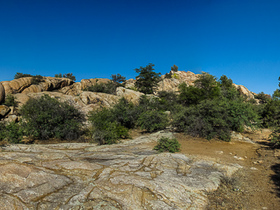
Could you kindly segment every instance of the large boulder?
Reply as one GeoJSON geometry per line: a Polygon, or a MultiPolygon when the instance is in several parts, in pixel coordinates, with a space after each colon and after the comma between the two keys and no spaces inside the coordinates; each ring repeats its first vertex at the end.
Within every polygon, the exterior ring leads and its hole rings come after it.
{"type": "Polygon", "coordinates": [[[127,89],[122,87],[118,87],[116,91],[117,96],[122,97],[123,97],[127,100],[135,104],[138,103],[139,99],[143,94],[144,96],[144,94],[138,91],[130,90],[132,89],[127,89]]]}
{"type": "Polygon", "coordinates": [[[96,79],[82,79],[81,82],[81,88],[82,90],[87,88],[88,87],[92,86],[98,83],[106,83],[112,80],[108,79],[102,79],[98,78],[96,79]]]}
{"type": "Polygon", "coordinates": [[[163,91],[169,91],[176,92],[179,90],[179,86],[181,83],[185,83],[188,85],[194,85],[194,81],[198,79],[199,78],[199,74],[194,74],[193,72],[187,71],[189,72],[181,71],[176,71],[178,72],[171,71],[171,77],[173,78],[165,78],[164,74],[162,77],[162,79],[158,84],[158,88],[157,86],[156,92],[163,91]]]}
{"type": "Polygon", "coordinates": [[[8,106],[4,105],[0,105],[0,118],[2,118],[6,116],[10,111],[10,108],[8,106]]]}
{"type": "Polygon", "coordinates": [[[11,81],[6,81],[2,82],[3,85],[5,89],[6,94],[10,94],[22,92],[23,90],[31,85],[32,85],[32,77],[22,77],[24,78],[15,79],[11,81]]]}
{"type": "Polygon", "coordinates": [[[67,78],[65,78],[43,77],[43,81],[38,83],[40,84],[33,84],[33,78],[31,77],[25,77],[17,79],[10,81],[5,81],[1,83],[3,84],[6,94],[11,93],[9,94],[20,93],[33,93],[45,91],[51,91],[56,90],[69,85],[73,84],[73,81],[67,78]]]}
{"type": "Polygon", "coordinates": [[[0,85],[0,105],[5,99],[5,90],[3,85],[2,84],[1,82],[0,85]]]}
{"type": "Polygon", "coordinates": [[[31,98],[39,98],[45,94],[49,95],[50,97],[55,98],[60,101],[63,102],[67,102],[67,103],[72,105],[86,115],[91,111],[100,109],[101,108],[106,107],[108,108],[114,105],[121,98],[118,96],[104,93],[100,93],[84,91],[78,96],[68,95],[59,92],[55,92],[45,91],[46,92],[30,93],[21,93],[15,94],[15,96],[19,102],[19,107],[20,107],[24,104],[31,98]]]}
{"type": "Polygon", "coordinates": [[[254,96],[255,94],[247,89],[245,86],[241,85],[239,85],[233,84],[235,88],[239,91],[240,94],[246,96],[248,100],[249,99],[254,99],[254,96]]]}

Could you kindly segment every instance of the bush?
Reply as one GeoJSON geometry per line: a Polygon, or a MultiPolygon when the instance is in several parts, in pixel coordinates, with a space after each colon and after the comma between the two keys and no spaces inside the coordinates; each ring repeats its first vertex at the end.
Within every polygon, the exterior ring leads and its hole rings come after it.
{"type": "Polygon", "coordinates": [[[163,138],[159,139],[158,143],[154,148],[154,150],[156,150],[160,152],[164,152],[167,151],[173,153],[180,151],[181,144],[180,146],[180,144],[176,138],[170,139],[166,137],[161,137],[163,138]]]}
{"type": "Polygon", "coordinates": [[[92,124],[93,128],[92,130],[93,134],[93,138],[99,142],[99,144],[110,144],[117,143],[117,141],[121,138],[129,138],[128,129],[123,126],[118,122],[116,121],[115,116],[112,109],[107,109],[105,108],[100,111],[95,111],[90,113],[89,118],[89,120],[92,124]]]}
{"type": "Polygon", "coordinates": [[[129,129],[133,128],[136,126],[136,122],[140,114],[140,109],[133,104],[132,102],[128,102],[125,98],[121,98],[118,103],[114,105],[114,106],[111,110],[111,114],[114,118],[114,120],[121,124],[123,126],[129,129]]]}
{"type": "Polygon", "coordinates": [[[111,81],[110,81],[106,83],[97,83],[91,86],[84,89],[84,91],[99,92],[110,94],[116,94],[116,90],[119,85],[118,83],[111,81]]]}
{"type": "Polygon", "coordinates": [[[191,135],[204,137],[210,140],[215,137],[225,141],[230,141],[230,131],[242,131],[245,125],[252,127],[254,122],[258,122],[258,115],[253,109],[251,104],[245,103],[241,101],[231,101],[224,98],[222,99],[210,100],[205,100],[195,106],[185,107],[181,107],[181,110],[174,114],[174,118],[172,123],[175,128],[179,131],[183,131],[191,135]]]}
{"type": "Polygon", "coordinates": [[[55,77],[58,78],[66,78],[70,79],[74,81],[76,81],[76,77],[71,73],[63,74],[63,76],[60,72],[59,74],[55,74],[55,77]]]}
{"type": "Polygon", "coordinates": [[[17,79],[25,77],[33,77],[33,75],[29,74],[25,74],[17,72],[14,77],[14,79],[17,79]]]}
{"type": "Polygon", "coordinates": [[[43,96],[37,99],[29,99],[26,104],[22,106],[20,112],[22,116],[26,122],[26,126],[25,126],[27,134],[35,138],[43,140],[45,139],[54,138],[71,140],[79,138],[82,132],[81,129],[81,124],[85,119],[82,113],[80,113],[77,109],[65,102],[61,102],[47,95],[43,95],[43,96]]]}
{"type": "Polygon", "coordinates": [[[14,108],[18,106],[18,102],[16,101],[15,96],[14,96],[11,94],[7,94],[5,98],[5,100],[4,105],[9,106],[13,106],[14,108]]]}
{"type": "Polygon", "coordinates": [[[140,129],[145,129],[149,132],[152,132],[164,129],[168,126],[168,119],[167,114],[164,113],[160,111],[155,110],[151,110],[149,111],[143,112],[139,117],[137,121],[137,125],[138,125],[142,128],[140,129]]]}
{"type": "Polygon", "coordinates": [[[14,79],[17,79],[25,77],[32,77],[31,83],[33,84],[37,84],[35,85],[39,84],[39,83],[44,81],[43,76],[39,75],[35,75],[35,76],[33,75],[20,73],[18,71],[14,77],[14,79]]]}
{"type": "Polygon", "coordinates": [[[0,140],[5,140],[10,143],[20,143],[22,139],[24,134],[24,130],[23,126],[19,123],[11,122],[11,123],[4,125],[6,124],[2,123],[0,125],[0,140]]]}

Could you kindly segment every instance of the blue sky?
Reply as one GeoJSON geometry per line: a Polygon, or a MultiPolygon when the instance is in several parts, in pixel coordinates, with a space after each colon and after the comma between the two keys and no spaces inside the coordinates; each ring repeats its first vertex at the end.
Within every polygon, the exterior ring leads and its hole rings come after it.
{"type": "Polygon", "coordinates": [[[170,67],[175,63],[182,70],[198,73],[202,71],[210,73],[218,78],[223,74],[232,79],[234,83],[246,86],[250,90],[256,93],[263,92],[270,94],[278,87],[278,79],[280,72],[280,1],[275,0],[153,0],[49,0],[0,0],[0,81],[12,80],[16,72],[47,76],[53,76],[58,73],[73,73],[78,80],[92,78],[109,78],[113,74],[119,73],[128,79],[137,76],[134,69],[151,63],[155,64],[155,71],[164,74],[170,71],[170,67]]]}

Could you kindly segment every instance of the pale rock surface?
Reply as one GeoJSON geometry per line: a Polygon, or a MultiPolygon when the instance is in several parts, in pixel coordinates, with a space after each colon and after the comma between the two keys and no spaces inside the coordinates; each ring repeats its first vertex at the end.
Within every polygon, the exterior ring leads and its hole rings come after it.
{"type": "Polygon", "coordinates": [[[159,132],[151,135],[144,136],[115,145],[98,146],[94,144],[80,143],[69,143],[42,145],[12,145],[1,148],[0,159],[0,205],[5,209],[101,209],[125,209],[129,210],[140,209],[204,209],[208,202],[206,193],[217,189],[222,176],[230,176],[239,169],[236,165],[225,165],[195,157],[188,157],[179,153],[174,154],[168,153],[157,154],[148,143],[155,142],[161,137],[172,137],[173,133],[159,132]]]}
{"type": "Polygon", "coordinates": [[[242,85],[239,85],[233,84],[235,88],[239,91],[240,94],[247,96],[247,99],[254,99],[254,96],[255,94],[247,89],[247,88],[242,85]]]}
{"type": "Polygon", "coordinates": [[[134,88],[135,86],[135,82],[137,81],[133,79],[129,79],[127,80],[126,80],[125,84],[125,88],[134,88]]]}
{"type": "Polygon", "coordinates": [[[0,105],[0,118],[2,118],[6,116],[10,111],[10,108],[8,106],[4,105],[0,105]]]}
{"type": "Polygon", "coordinates": [[[81,88],[82,90],[86,88],[94,85],[98,83],[106,83],[112,80],[108,79],[98,78],[96,79],[82,79],[80,83],[81,83],[81,88]]]}
{"type": "Polygon", "coordinates": [[[4,103],[5,97],[5,90],[3,85],[2,84],[1,82],[0,85],[0,105],[3,101],[4,103]]]}
{"type": "Polygon", "coordinates": [[[189,85],[193,85],[194,81],[198,79],[199,75],[200,74],[195,74],[189,71],[187,72],[183,71],[179,71],[175,72],[171,71],[172,77],[173,78],[167,79],[169,78],[164,79],[164,75],[162,76],[163,80],[158,83],[158,87],[156,91],[156,92],[161,91],[171,91],[176,92],[179,90],[178,88],[180,84],[185,82],[189,87],[189,85]]]}
{"type": "Polygon", "coordinates": [[[240,133],[233,131],[231,133],[231,141],[234,141],[232,142],[236,141],[245,142],[253,144],[255,144],[252,140],[246,137],[245,137],[240,133]]]}
{"type": "Polygon", "coordinates": [[[106,107],[110,107],[118,101],[120,97],[113,95],[102,93],[100,93],[84,91],[78,96],[66,95],[62,93],[58,92],[54,92],[46,91],[47,92],[31,93],[24,93],[14,94],[18,102],[19,100],[19,107],[20,107],[24,104],[31,98],[38,98],[46,94],[52,97],[57,99],[62,102],[66,102],[81,111],[86,115],[91,111],[101,109],[99,108],[106,107]]]}
{"type": "Polygon", "coordinates": [[[63,87],[71,85],[73,81],[67,78],[44,77],[43,76],[44,81],[39,83],[38,85],[32,84],[32,77],[22,77],[24,78],[15,79],[11,81],[7,81],[3,82],[2,83],[5,89],[6,94],[11,93],[9,94],[20,93],[35,93],[45,91],[50,91],[62,88],[63,87]]]}
{"type": "Polygon", "coordinates": [[[6,118],[3,120],[8,123],[14,122],[17,122],[18,120],[18,116],[14,115],[15,114],[11,114],[6,118]]]}
{"type": "Polygon", "coordinates": [[[5,93],[8,94],[12,94],[16,93],[21,92],[26,88],[30,86],[32,83],[32,77],[22,77],[24,78],[15,79],[11,81],[6,81],[2,82],[3,87],[4,85],[5,93]]]}
{"type": "Polygon", "coordinates": [[[132,89],[127,89],[122,87],[118,87],[116,91],[116,95],[120,97],[123,97],[127,100],[135,104],[136,104],[142,95],[144,95],[144,94],[138,91],[130,90],[132,89]]]}

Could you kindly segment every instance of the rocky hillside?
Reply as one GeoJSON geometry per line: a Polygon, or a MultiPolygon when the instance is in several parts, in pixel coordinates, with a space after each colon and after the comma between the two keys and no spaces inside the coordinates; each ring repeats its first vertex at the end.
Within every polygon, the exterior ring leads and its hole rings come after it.
{"type": "MultiPolygon", "coordinates": [[[[9,94],[15,95],[16,100],[19,104],[19,107],[28,101],[29,98],[34,98],[42,96],[43,94],[47,94],[62,101],[66,101],[73,105],[87,115],[89,111],[95,110],[101,107],[109,107],[116,103],[119,99],[123,97],[136,104],[139,98],[143,93],[136,91],[134,85],[136,80],[132,79],[127,80],[124,87],[117,87],[116,95],[86,91],[83,90],[93,85],[103,83],[110,81],[109,79],[84,79],[79,82],[74,82],[70,79],[64,78],[44,77],[42,81],[37,84],[32,83],[32,77],[24,77],[10,81],[4,81],[0,83],[0,103],[4,101],[5,97],[9,94]]],[[[165,78],[165,75],[162,76],[162,79],[158,84],[155,94],[159,91],[177,91],[180,84],[184,82],[188,85],[193,85],[195,80],[199,78],[199,74],[195,74],[189,71],[188,72],[182,71],[172,72],[171,70],[172,78],[165,78]]],[[[0,118],[9,121],[15,121],[17,118],[12,107],[8,107],[4,105],[0,105],[0,118]]],[[[245,95],[250,99],[254,98],[254,94],[245,87],[241,85],[235,85],[241,94],[245,95]]]]}

